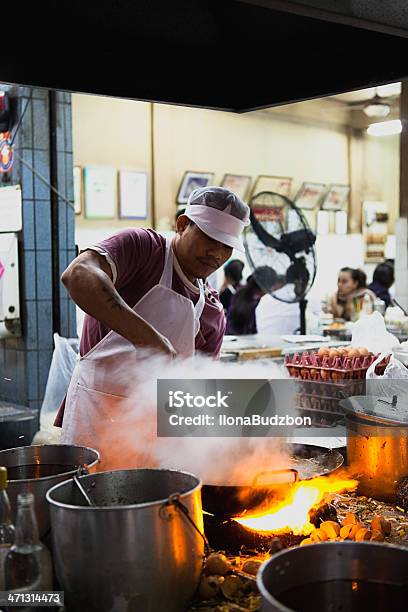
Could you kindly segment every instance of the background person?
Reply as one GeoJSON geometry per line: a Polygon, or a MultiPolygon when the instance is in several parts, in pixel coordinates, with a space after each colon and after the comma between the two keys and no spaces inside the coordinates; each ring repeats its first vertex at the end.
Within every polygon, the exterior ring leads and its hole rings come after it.
{"type": "Polygon", "coordinates": [[[220,299],[225,311],[227,311],[233,296],[241,286],[242,276],[242,272],[244,268],[244,263],[239,260],[235,259],[228,262],[224,267],[224,281],[219,291],[220,299]]]}
{"type": "Polygon", "coordinates": [[[262,266],[255,269],[254,273],[248,277],[246,286],[242,287],[232,297],[230,305],[227,314],[226,334],[238,335],[251,334],[257,334],[257,329],[255,312],[262,296],[280,286],[279,279],[276,271],[268,266],[262,266]]]}
{"type": "Polygon", "coordinates": [[[281,301],[266,293],[260,300],[255,312],[257,332],[263,336],[272,335],[293,334],[300,328],[300,312],[298,302],[290,303],[281,301]]]}
{"type": "Polygon", "coordinates": [[[375,299],[375,295],[371,290],[366,287],[366,275],[362,270],[345,267],[340,270],[337,283],[338,291],[330,296],[327,308],[328,312],[332,313],[335,318],[341,318],[347,321],[355,321],[359,316],[363,308],[365,296],[367,296],[373,305],[375,299]]]}
{"type": "Polygon", "coordinates": [[[378,298],[384,301],[386,307],[391,305],[392,298],[389,291],[394,282],[394,267],[389,263],[384,262],[377,265],[374,271],[372,283],[368,287],[378,298]]]}

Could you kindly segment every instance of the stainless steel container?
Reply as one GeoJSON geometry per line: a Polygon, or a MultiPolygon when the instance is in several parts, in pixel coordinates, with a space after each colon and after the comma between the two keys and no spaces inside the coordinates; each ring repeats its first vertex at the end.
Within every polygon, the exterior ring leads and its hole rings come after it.
{"type": "Polygon", "coordinates": [[[396,488],[400,480],[408,475],[408,421],[404,419],[407,414],[406,407],[398,406],[398,397],[394,406],[391,398],[381,398],[373,396],[355,396],[339,402],[346,412],[347,452],[347,459],[349,467],[359,482],[358,490],[360,494],[391,502],[396,502],[396,488]]]}
{"type": "Polygon", "coordinates": [[[383,612],[388,609],[394,612],[405,612],[408,607],[408,548],[372,543],[340,542],[331,542],[311,545],[289,549],[275,555],[262,566],[258,574],[257,582],[262,598],[262,612],[349,612],[360,612],[367,610],[371,612],[383,612]]]}
{"type": "Polygon", "coordinates": [[[56,485],[46,494],[50,507],[54,560],[57,576],[69,608],[78,612],[183,612],[188,606],[199,582],[204,552],[204,541],[183,512],[168,501],[171,495],[178,493],[180,501],[199,530],[204,531],[201,501],[201,481],[193,475],[173,470],[145,469],[134,469],[98,473],[80,478],[81,482],[95,506],[89,507],[78,489],[72,481],[56,485]]]}
{"type": "Polygon", "coordinates": [[[70,478],[76,471],[78,466],[86,464],[90,472],[95,471],[100,457],[97,451],[86,447],[67,445],[33,445],[0,451],[0,465],[8,468],[9,474],[8,494],[10,499],[14,520],[17,512],[17,497],[19,493],[32,492],[35,497],[35,508],[39,529],[40,537],[44,537],[50,528],[49,510],[45,498],[46,492],[56,484],[70,478]],[[43,468],[46,473],[48,467],[50,472],[59,470],[57,474],[34,478],[30,477],[33,469],[38,468],[39,474],[43,468]],[[17,480],[12,477],[15,471],[19,472],[17,480]]]}

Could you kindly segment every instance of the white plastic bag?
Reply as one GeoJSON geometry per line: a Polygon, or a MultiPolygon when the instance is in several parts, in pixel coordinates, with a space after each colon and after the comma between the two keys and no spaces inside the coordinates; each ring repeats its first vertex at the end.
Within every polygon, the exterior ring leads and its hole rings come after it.
{"type": "Polygon", "coordinates": [[[40,424],[41,430],[52,428],[54,420],[63,399],[67,391],[78,357],[78,352],[79,348],[77,339],[69,339],[62,337],[55,333],[54,336],[54,350],[49,372],[45,393],[40,414],[40,424]]]}
{"type": "Polygon", "coordinates": [[[399,405],[408,405],[408,369],[393,355],[391,351],[380,353],[378,357],[368,369],[366,375],[366,391],[367,395],[371,395],[390,398],[394,395],[398,395],[399,405]],[[383,374],[379,375],[375,373],[375,368],[381,361],[389,356],[390,358],[383,374]]]}
{"type": "Polygon", "coordinates": [[[357,322],[352,324],[351,328],[352,334],[351,346],[356,347],[364,347],[374,353],[390,353],[392,349],[399,346],[399,341],[395,336],[387,331],[384,319],[379,312],[374,312],[373,314],[362,316],[357,322]]]}

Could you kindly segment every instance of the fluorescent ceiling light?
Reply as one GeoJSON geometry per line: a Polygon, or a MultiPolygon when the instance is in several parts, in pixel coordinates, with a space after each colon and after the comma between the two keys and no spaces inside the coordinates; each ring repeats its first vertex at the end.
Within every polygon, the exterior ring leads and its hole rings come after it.
{"type": "Polygon", "coordinates": [[[393,135],[401,133],[402,129],[402,125],[400,120],[392,120],[388,121],[380,122],[370,124],[367,129],[367,133],[372,136],[384,136],[393,135]]]}
{"type": "Polygon", "coordinates": [[[391,109],[389,105],[385,103],[383,103],[377,99],[366,105],[363,110],[365,114],[369,117],[385,117],[389,114],[391,109]]]}

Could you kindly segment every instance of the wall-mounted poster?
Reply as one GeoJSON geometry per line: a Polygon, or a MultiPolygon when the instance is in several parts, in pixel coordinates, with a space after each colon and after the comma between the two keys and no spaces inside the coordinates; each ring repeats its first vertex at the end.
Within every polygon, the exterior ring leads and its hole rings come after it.
{"type": "Polygon", "coordinates": [[[214,173],[204,172],[200,172],[186,171],[181,182],[176,200],[178,204],[186,204],[189,196],[194,189],[199,188],[205,187],[209,185],[213,182],[214,177],[214,173]]]}
{"type": "Polygon", "coordinates": [[[245,201],[247,199],[249,192],[252,179],[251,176],[243,175],[225,174],[220,185],[230,190],[243,200],[245,201]]]}
{"type": "Polygon", "coordinates": [[[286,197],[289,197],[290,195],[292,184],[292,177],[284,177],[263,175],[259,175],[256,180],[252,192],[252,197],[262,192],[270,192],[277,193],[286,197]]]}
{"type": "Polygon", "coordinates": [[[147,172],[135,171],[129,171],[121,170],[119,174],[119,191],[120,195],[119,204],[119,218],[124,219],[146,219],[148,215],[148,176],[147,172]]]}
{"type": "Polygon", "coordinates": [[[321,208],[324,210],[328,210],[339,211],[345,209],[348,198],[350,191],[350,185],[345,185],[331,184],[327,193],[324,198],[321,208]]]}
{"type": "Polygon", "coordinates": [[[88,219],[111,219],[115,218],[116,204],[116,170],[112,168],[100,167],[86,167],[84,170],[84,185],[85,207],[85,217],[88,219]]]}
{"type": "Polygon", "coordinates": [[[324,184],[308,182],[304,182],[301,187],[297,193],[294,201],[298,207],[304,209],[311,210],[317,207],[321,200],[326,190],[326,185],[324,184]]]}
{"type": "Polygon", "coordinates": [[[81,214],[82,210],[82,168],[79,166],[74,166],[73,170],[74,192],[74,210],[77,215],[81,214]]]}

